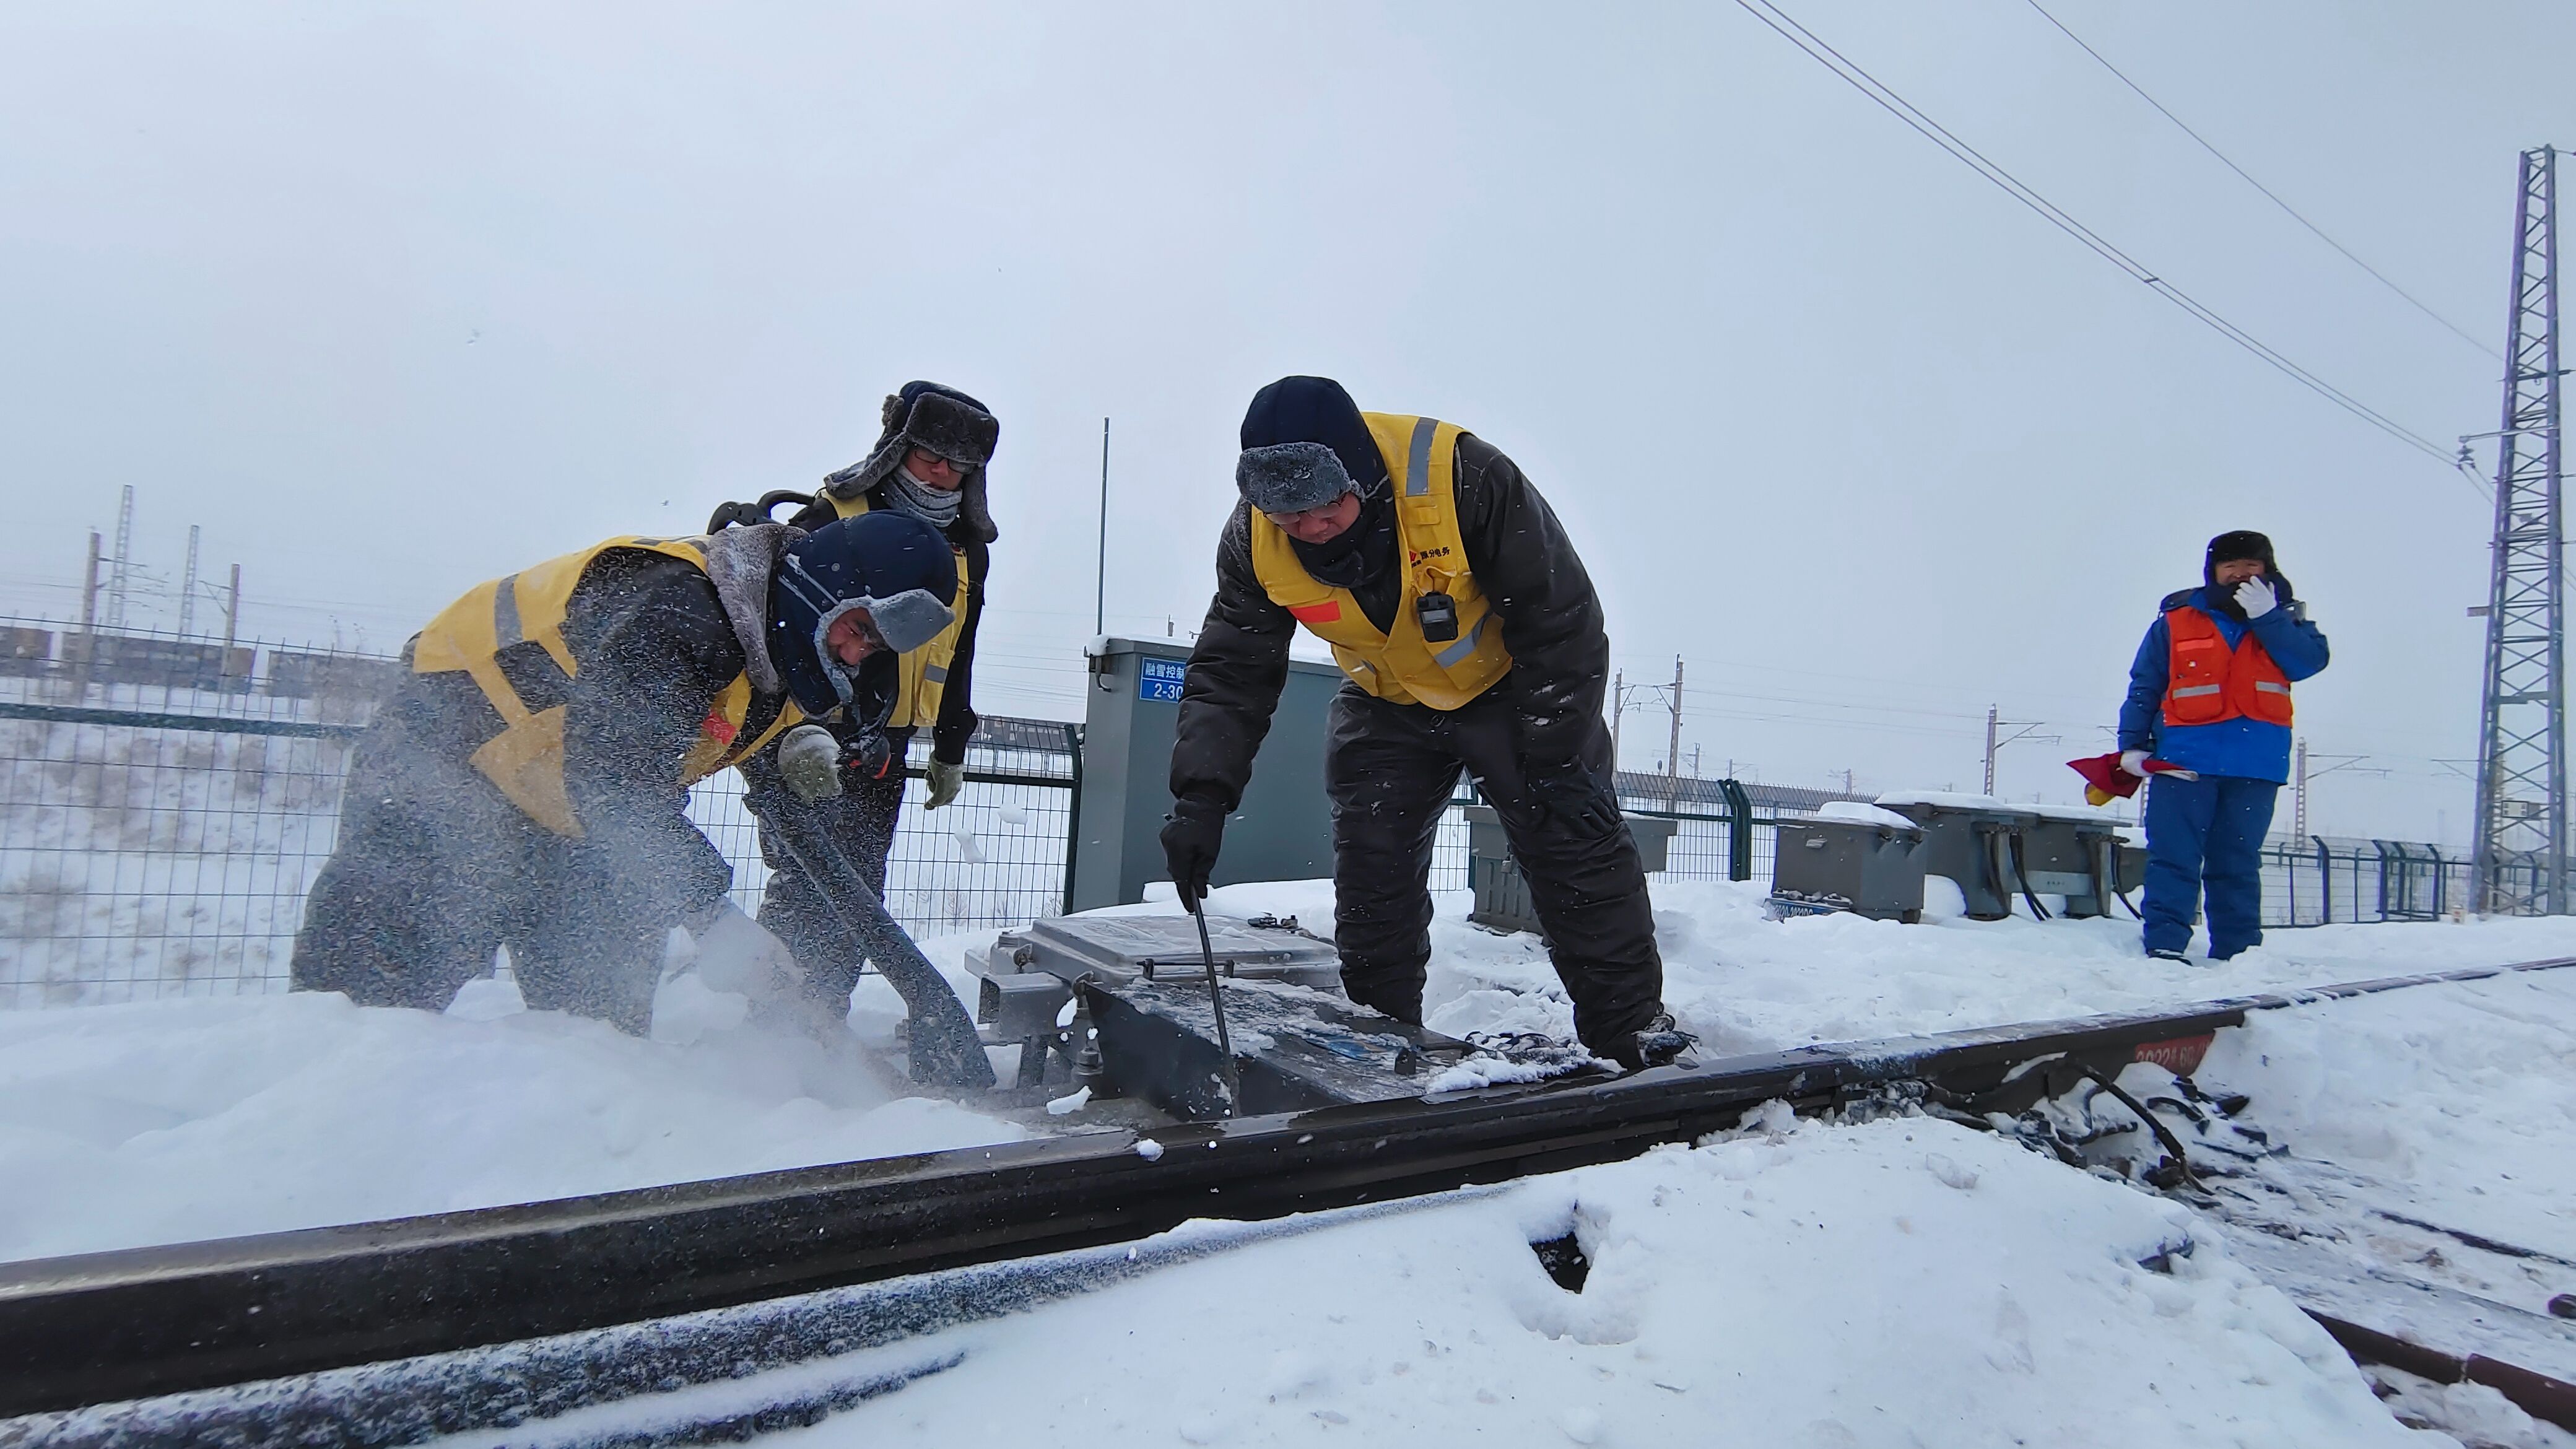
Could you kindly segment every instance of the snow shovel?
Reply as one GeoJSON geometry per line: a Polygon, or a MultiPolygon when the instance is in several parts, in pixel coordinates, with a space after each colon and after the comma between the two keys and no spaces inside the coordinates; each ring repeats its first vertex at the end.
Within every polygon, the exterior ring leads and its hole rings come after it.
{"type": "Polygon", "coordinates": [[[747,791],[744,802],[803,869],[830,907],[852,956],[871,960],[905,1001],[910,1021],[909,1055],[912,1080],[973,1091],[989,1090],[997,1081],[972,1024],[954,993],[888,911],[838,845],[781,788],[770,786],[747,791]]]}

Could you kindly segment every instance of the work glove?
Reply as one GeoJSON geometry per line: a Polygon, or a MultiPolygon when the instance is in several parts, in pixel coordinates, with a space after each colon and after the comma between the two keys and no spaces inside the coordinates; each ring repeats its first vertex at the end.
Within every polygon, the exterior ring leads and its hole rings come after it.
{"type": "Polygon", "coordinates": [[[2120,753],[2119,765],[2122,770],[2141,779],[2148,778],[2149,773],[2145,767],[2149,754],[2144,750],[2125,750],[2120,753]]]}
{"type": "Polygon", "coordinates": [[[784,734],[777,748],[777,764],[782,779],[791,794],[808,805],[839,797],[844,791],[840,777],[841,743],[827,730],[814,724],[800,724],[784,734]]]}
{"type": "Polygon", "coordinates": [[[1166,854],[1169,871],[1184,909],[1195,915],[1208,892],[1210,876],[1219,854],[1224,821],[1224,814],[1187,802],[1177,802],[1160,835],[1166,854]]]}
{"type": "Polygon", "coordinates": [[[1524,764],[1524,780],[1530,799],[1555,830],[1581,839],[1609,835],[1621,826],[1621,817],[1614,798],[1597,777],[1578,758],[1547,765],[1524,764]]]}
{"type": "Polygon", "coordinates": [[[2258,576],[2246,580],[2237,586],[2233,596],[2239,608],[2249,620],[2261,617],[2274,609],[2277,602],[2275,590],[2270,581],[2258,576]]]}
{"type": "Polygon", "coordinates": [[[712,990],[744,994],[756,1003],[794,996],[806,975],[785,943],[728,900],[717,910],[712,919],[691,933],[695,952],[695,968],[703,983],[712,990]]]}
{"type": "Polygon", "coordinates": [[[841,763],[843,789],[855,790],[867,782],[882,780],[903,767],[896,756],[891,742],[881,730],[870,729],[847,744],[841,763]]]}
{"type": "Polygon", "coordinates": [[[935,810],[954,801],[961,791],[965,776],[962,762],[951,762],[939,759],[934,754],[927,767],[925,809],[935,810]]]}

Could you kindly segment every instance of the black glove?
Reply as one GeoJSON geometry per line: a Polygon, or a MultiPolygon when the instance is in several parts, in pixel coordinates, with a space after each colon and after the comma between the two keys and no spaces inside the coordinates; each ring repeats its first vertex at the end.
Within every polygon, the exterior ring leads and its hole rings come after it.
{"type": "Polygon", "coordinates": [[[855,791],[867,782],[885,779],[890,773],[900,773],[902,763],[895,755],[890,741],[881,730],[867,730],[844,744],[844,755],[840,766],[845,789],[855,791]]]}
{"type": "Polygon", "coordinates": [[[1219,854],[1225,816],[1189,802],[1179,802],[1167,819],[1160,836],[1170,873],[1184,909],[1195,915],[1208,892],[1209,879],[1219,854]]]}
{"type": "Polygon", "coordinates": [[[1578,838],[1604,837],[1621,827],[1622,819],[1615,800],[1599,779],[1578,758],[1551,764],[1524,763],[1524,780],[1531,802],[1548,820],[1552,828],[1578,838]]]}

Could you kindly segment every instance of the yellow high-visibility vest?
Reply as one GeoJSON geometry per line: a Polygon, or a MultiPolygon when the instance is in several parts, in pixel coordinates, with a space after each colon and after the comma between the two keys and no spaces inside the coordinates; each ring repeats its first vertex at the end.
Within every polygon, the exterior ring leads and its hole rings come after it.
{"type": "MultiPolygon", "coordinates": [[[[411,651],[413,673],[466,672],[498,714],[504,727],[475,750],[469,761],[530,818],[558,834],[579,839],[585,832],[569,801],[563,776],[566,703],[536,686],[527,698],[504,671],[502,656],[507,653],[523,682],[552,673],[567,685],[579,668],[561,634],[570,597],[589,566],[602,554],[618,549],[656,553],[706,569],[703,539],[625,536],[538,564],[502,579],[478,585],[432,620],[415,639],[411,651]]],[[[754,693],[747,673],[738,675],[717,695],[681,768],[683,787],[736,764],[803,717],[791,698],[783,703],[778,718],[751,739],[742,734],[754,693]]]]}
{"type": "MultiPolygon", "coordinates": [[[[930,728],[937,724],[945,687],[968,612],[969,560],[965,550],[951,544],[958,574],[958,592],[950,624],[925,645],[899,657],[899,690],[888,728],[930,728]]],[[[826,491],[817,493],[817,501],[830,505],[840,519],[859,516],[872,510],[866,496],[843,500],[826,491]]]]}
{"type": "Polygon", "coordinates": [[[1250,513],[1251,551],[1256,575],[1269,597],[1330,646],[1339,666],[1364,692],[1395,703],[1418,703],[1443,711],[1461,708],[1502,678],[1512,665],[1498,621],[1468,568],[1457,513],[1453,474],[1459,426],[1425,417],[1363,413],[1391,480],[1405,578],[1389,632],[1372,625],[1353,592],[1316,581],[1297,558],[1290,536],[1256,509],[1250,513]],[[1431,641],[1424,638],[1416,602],[1430,592],[1446,592],[1455,604],[1459,633],[1452,641],[1431,641]]]}

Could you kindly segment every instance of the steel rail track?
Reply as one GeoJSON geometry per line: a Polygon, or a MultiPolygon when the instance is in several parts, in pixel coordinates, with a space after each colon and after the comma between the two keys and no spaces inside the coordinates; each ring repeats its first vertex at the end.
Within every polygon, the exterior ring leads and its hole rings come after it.
{"type": "Polygon", "coordinates": [[[2097,1064],[2170,1059],[2251,1013],[2393,990],[2576,966],[2573,957],[2200,1002],[2188,1007],[1792,1049],[1604,1080],[1572,1081],[1157,1130],[1163,1151],[1148,1160],[1124,1131],[807,1168],[522,1205],[0,1265],[0,1417],[65,1410],[642,1322],[849,1285],[1133,1241],[1197,1218],[1261,1219],[1396,1199],[1614,1160],[1735,1125],[1744,1112],[1774,1098],[1814,1107],[1909,1080],[1986,1091],[2026,1064],[2061,1054],[2097,1064]]]}

